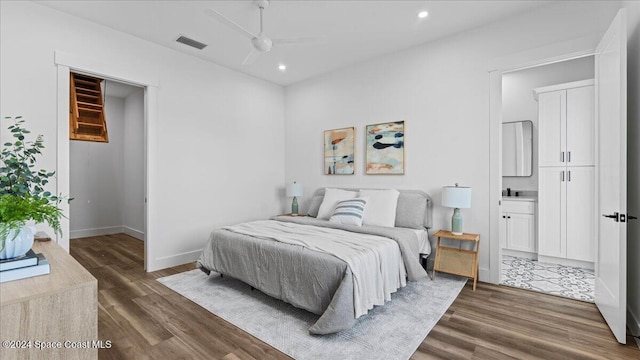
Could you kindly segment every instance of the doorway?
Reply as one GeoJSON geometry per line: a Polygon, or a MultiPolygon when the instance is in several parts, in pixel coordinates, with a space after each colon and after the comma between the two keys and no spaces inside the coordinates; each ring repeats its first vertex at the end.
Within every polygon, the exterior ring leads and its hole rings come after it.
{"type": "Polygon", "coordinates": [[[594,56],[583,57],[502,73],[502,209],[500,239],[500,284],[591,302],[595,300],[594,247],[594,228],[589,220],[594,210],[594,120],[594,56]]]}
{"type": "MultiPolygon", "coordinates": [[[[100,84],[102,100],[97,105],[90,105],[85,95],[76,103],[80,106],[91,106],[90,112],[97,108],[102,109],[108,135],[101,138],[93,136],[79,140],[77,135],[69,142],[70,165],[70,188],[69,196],[75,200],[70,203],[70,238],[75,239],[120,234],[145,241],[144,174],[144,88],[108,79],[96,79],[100,84]]],[[[78,94],[81,88],[73,87],[70,92],[78,94]]],[[[141,250],[145,246],[141,243],[141,250]]]]}

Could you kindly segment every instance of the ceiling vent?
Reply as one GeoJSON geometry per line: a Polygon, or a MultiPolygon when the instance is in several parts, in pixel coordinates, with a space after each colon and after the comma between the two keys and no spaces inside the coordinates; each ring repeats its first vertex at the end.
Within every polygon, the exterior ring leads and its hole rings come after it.
{"type": "Polygon", "coordinates": [[[184,36],[180,35],[176,40],[178,42],[195,48],[201,50],[206,47],[207,47],[207,44],[202,43],[184,36]]]}

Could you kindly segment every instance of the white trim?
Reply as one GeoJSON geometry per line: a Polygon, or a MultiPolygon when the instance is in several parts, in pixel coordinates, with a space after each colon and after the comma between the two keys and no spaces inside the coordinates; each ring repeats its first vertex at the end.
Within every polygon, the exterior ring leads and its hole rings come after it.
{"type": "Polygon", "coordinates": [[[501,142],[502,104],[502,75],[507,72],[530,68],[593,55],[599,40],[598,35],[594,35],[548,45],[490,60],[488,66],[490,82],[490,158],[489,229],[490,252],[489,256],[490,264],[490,276],[481,279],[488,279],[495,284],[499,283],[501,265],[500,261],[501,253],[499,234],[502,174],[501,142]]]}
{"type": "Polygon", "coordinates": [[[93,75],[105,77],[115,80],[133,85],[142,86],[148,86],[159,87],[159,79],[157,75],[152,73],[147,67],[132,67],[122,64],[105,63],[97,59],[88,57],[84,55],[80,55],[72,54],[57,50],[54,50],[54,64],[61,65],[80,71],[85,71],[93,75]]]}
{"type": "Polygon", "coordinates": [[[489,61],[488,71],[500,71],[504,73],[536,67],[545,64],[550,64],[569,60],[593,55],[596,47],[599,41],[599,35],[592,35],[532,49],[498,58],[493,59],[489,61]]]}
{"type": "Polygon", "coordinates": [[[122,232],[130,236],[143,241],[145,240],[145,235],[143,231],[137,230],[127,226],[122,225],[122,232]]]}
{"type": "Polygon", "coordinates": [[[538,261],[538,254],[533,252],[529,252],[514,250],[503,248],[502,251],[502,255],[524,258],[529,259],[534,261],[538,261]]]}
{"type": "MultiPolygon", "coordinates": [[[[157,113],[159,77],[147,68],[136,64],[111,62],[107,63],[82,55],[71,54],[55,50],[54,55],[54,62],[57,66],[57,164],[56,168],[57,178],[57,193],[62,194],[69,194],[69,121],[68,117],[69,109],[69,78],[71,70],[87,73],[144,87],[145,91],[144,113],[145,117],[145,176],[144,183],[146,201],[150,201],[152,197],[154,167],[152,155],[156,141],[155,130],[158,117],[157,113]]],[[[156,263],[159,259],[154,258],[153,238],[149,236],[154,230],[154,226],[148,205],[145,209],[145,259],[144,268],[149,271],[165,268],[156,263]]],[[[58,236],[57,241],[68,253],[69,249],[69,238],[65,234],[69,234],[69,206],[63,202],[61,207],[65,216],[61,221],[63,236],[58,236]]]]}
{"type": "Polygon", "coordinates": [[[122,233],[123,231],[123,226],[113,226],[111,227],[106,227],[86,229],[76,230],[70,231],[70,239],[73,239],[89,237],[106,235],[122,233]]]}
{"type": "Polygon", "coordinates": [[[551,257],[551,256],[538,255],[538,262],[550,263],[555,264],[563,265],[564,266],[577,267],[585,269],[594,270],[594,262],[589,262],[583,261],[564,258],[551,257]]]}
{"type": "Polygon", "coordinates": [[[192,251],[169,256],[162,257],[155,259],[154,264],[155,268],[151,268],[146,271],[154,271],[157,269],[163,269],[180,265],[196,261],[199,257],[202,252],[202,249],[192,251]]]}

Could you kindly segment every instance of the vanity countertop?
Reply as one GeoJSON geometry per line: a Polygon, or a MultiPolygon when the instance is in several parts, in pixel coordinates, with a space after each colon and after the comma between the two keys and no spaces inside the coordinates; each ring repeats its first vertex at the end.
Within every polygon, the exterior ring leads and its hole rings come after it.
{"type": "Polygon", "coordinates": [[[537,197],[531,196],[502,196],[502,200],[505,201],[522,201],[535,202],[537,201],[537,197]]]}

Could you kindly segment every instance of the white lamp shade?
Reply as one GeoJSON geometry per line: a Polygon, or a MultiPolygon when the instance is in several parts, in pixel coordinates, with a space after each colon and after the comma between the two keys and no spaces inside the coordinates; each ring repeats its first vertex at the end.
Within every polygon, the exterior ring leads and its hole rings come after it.
{"type": "Polygon", "coordinates": [[[294,182],[293,184],[288,184],[286,188],[286,193],[288,197],[301,197],[303,194],[303,185],[294,182]]]}
{"type": "Polygon", "coordinates": [[[442,193],[442,205],[446,207],[455,208],[471,208],[471,200],[472,188],[468,187],[452,186],[444,186],[442,193]]]}

